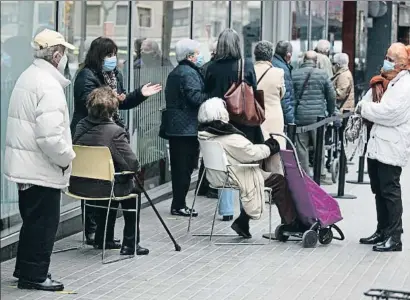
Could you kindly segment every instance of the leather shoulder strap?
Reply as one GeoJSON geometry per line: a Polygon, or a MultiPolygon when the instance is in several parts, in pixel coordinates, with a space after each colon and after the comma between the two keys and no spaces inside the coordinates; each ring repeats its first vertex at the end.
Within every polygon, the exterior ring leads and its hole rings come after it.
{"type": "Polygon", "coordinates": [[[267,68],[267,69],[262,75],[257,82],[258,85],[260,82],[263,78],[268,72],[272,67],[271,67],[267,68]]]}

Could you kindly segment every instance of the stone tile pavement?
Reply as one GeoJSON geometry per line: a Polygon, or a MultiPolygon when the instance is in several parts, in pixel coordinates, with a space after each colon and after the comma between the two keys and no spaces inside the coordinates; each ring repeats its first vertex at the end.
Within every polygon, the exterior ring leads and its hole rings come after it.
{"type": "MultiPolygon", "coordinates": [[[[373,232],[375,224],[375,208],[369,185],[346,185],[346,193],[357,195],[356,200],[338,200],[345,219],[339,224],[346,236],[345,242],[334,241],[328,246],[319,245],[313,249],[303,249],[299,242],[281,243],[274,241],[269,245],[218,246],[210,243],[207,237],[194,237],[186,233],[187,219],[171,217],[169,213],[170,200],[159,203],[157,207],[182,247],[182,252],[175,252],[173,246],[151,208],[142,210],[142,245],[152,250],[148,257],[139,257],[107,265],[102,265],[100,252],[91,248],[52,255],[51,271],[54,278],[63,280],[69,294],[19,290],[12,276],[14,260],[1,263],[1,299],[60,300],[72,299],[129,300],[133,299],[146,300],[170,300],[201,299],[225,300],[238,299],[307,300],[313,299],[322,300],[351,300],[366,299],[362,293],[370,288],[384,288],[410,290],[410,193],[410,167],[406,167],[402,176],[404,205],[404,248],[402,253],[373,253],[371,247],[358,244],[358,239],[373,232]]],[[[193,223],[193,232],[209,232],[216,200],[201,198],[196,202],[200,215],[193,223]]],[[[265,213],[264,220],[251,222],[252,242],[267,242],[260,236],[268,231],[268,219],[265,213]]],[[[81,233],[55,243],[55,249],[80,244],[81,233]]],[[[217,233],[231,233],[229,222],[216,221],[217,233]]],[[[273,206],[273,229],[278,223],[278,214],[273,206]]],[[[122,222],[121,218],[116,225],[117,237],[121,236],[122,222]]],[[[351,171],[347,178],[353,179],[356,175],[354,166],[350,166],[351,171]]],[[[214,241],[232,241],[238,238],[222,237],[214,241]]],[[[324,187],[331,192],[336,191],[336,185],[324,187]]],[[[113,258],[119,252],[110,252],[113,258]]],[[[189,196],[191,202],[193,196],[192,191],[189,196]]]]}

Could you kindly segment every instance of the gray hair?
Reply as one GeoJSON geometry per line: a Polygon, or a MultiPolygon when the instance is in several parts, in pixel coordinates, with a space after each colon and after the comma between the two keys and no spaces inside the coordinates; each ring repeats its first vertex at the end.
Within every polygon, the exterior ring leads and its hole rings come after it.
{"type": "Polygon", "coordinates": [[[311,51],[307,51],[304,55],[303,60],[305,62],[311,61],[316,63],[317,62],[317,58],[318,54],[314,51],[310,50],[311,51]]]}
{"type": "Polygon", "coordinates": [[[38,44],[32,43],[32,45],[34,49],[34,57],[36,58],[43,59],[49,62],[52,62],[54,58],[55,57],[53,57],[56,52],[60,52],[64,53],[65,49],[66,48],[62,45],[57,45],[45,48],[42,48],[37,45],[38,44]]]}
{"type": "Polygon", "coordinates": [[[215,57],[216,60],[227,59],[241,59],[242,57],[241,51],[240,40],[239,36],[236,31],[230,28],[227,28],[221,32],[218,39],[215,57]]]}
{"type": "Polygon", "coordinates": [[[254,51],[255,60],[258,61],[272,61],[273,55],[273,45],[271,42],[267,41],[261,41],[256,44],[254,51]]]}
{"type": "Polygon", "coordinates": [[[323,54],[327,54],[330,50],[330,48],[331,46],[329,41],[322,39],[323,40],[319,40],[316,46],[315,50],[320,53],[323,54]]]}
{"type": "Polygon", "coordinates": [[[288,41],[279,41],[276,46],[275,50],[275,54],[279,55],[280,57],[285,58],[288,53],[292,54],[293,50],[292,44],[288,41]]]}
{"type": "Polygon", "coordinates": [[[333,62],[337,64],[341,67],[347,67],[349,63],[349,58],[348,54],[344,53],[336,53],[333,58],[333,62]]]}
{"type": "Polygon", "coordinates": [[[229,122],[229,114],[227,110],[225,105],[226,105],[224,100],[223,100],[219,98],[215,97],[206,101],[200,106],[198,114],[198,119],[199,123],[208,123],[214,121],[221,121],[227,123],[229,122]]]}
{"type": "Polygon", "coordinates": [[[175,46],[176,58],[177,62],[180,62],[186,59],[190,56],[195,54],[196,51],[199,51],[200,45],[200,43],[194,40],[186,38],[181,40],[177,42],[175,46]]]}

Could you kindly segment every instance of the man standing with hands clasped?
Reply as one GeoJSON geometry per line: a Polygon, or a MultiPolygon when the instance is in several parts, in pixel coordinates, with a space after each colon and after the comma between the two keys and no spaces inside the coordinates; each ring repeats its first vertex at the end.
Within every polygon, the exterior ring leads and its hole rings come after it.
{"type": "Polygon", "coordinates": [[[62,283],[52,280],[49,271],[50,259],[59,222],[60,210],[61,190],[68,186],[71,170],[71,163],[75,156],[72,146],[69,115],[64,90],[71,82],[63,76],[67,61],[66,49],[74,49],[73,45],[67,43],[62,35],[55,31],[46,29],[36,35],[32,43],[35,58],[33,62],[20,76],[17,81],[11,96],[8,114],[5,157],[5,177],[9,180],[17,183],[19,192],[19,209],[23,223],[21,228],[15,270],[13,276],[19,279],[18,288],[51,291],[60,291],[65,288],[62,283]]]}

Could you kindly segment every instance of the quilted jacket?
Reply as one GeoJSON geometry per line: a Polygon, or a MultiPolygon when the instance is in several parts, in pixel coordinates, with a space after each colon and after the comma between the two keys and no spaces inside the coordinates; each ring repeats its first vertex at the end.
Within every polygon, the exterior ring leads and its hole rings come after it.
{"type": "MultiPolygon", "coordinates": [[[[74,112],[71,124],[71,131],[73,136],[74,136],[77,124],[83,118],[87,117],[88,113],[86,106],[87,96],[95,89],[105,85],[103,76],[101,72],[98,72],[87,67],[85,67],[79,71],[74,82],[74,112]]],[[[133,90],[133,92],[126,94],[126,99],[119,104],[119,110],[126,110],[134,108],[148,98],[143,96],[140,89],[133,90]]],[[[123,86],[123,76],[118,70],[114,70],[117,78],[117,94],[127,93],[126,92],[123,86]]],[[[117,124],[124,128],[125,128],[125,124],[117,124]]]]}
{"type": "Polygon", "coordinates": [[[298,125],[307,125],[315,123],[318,116],[325,117],[331,115],[335,112],[335,108],[336,94],[332,83],[329,77],[324,70],[316,68],[314,62],[306,62],[301,65],[301,67],[293,72],[293,82],[295,99],[294,103],[295,109],[295,123],[298,125]],[[302,97],[299,99],[303,84],[309,72],[312,72],[302,97]]]}
{"type": "Polygon", "coordinates": [[[285,124],[289,124],[294,123],[294,93],[293,88],[292,71],[292,67],[280,56],[275,54],[272,63],[273,67],[276,67],[284,70],[285,88],[285,94],[281,101],[281,104],[284,117],[285,124]]]}
{"type": "Polygon", "coordinates": [[[200,69],[188,60],[183,60],[178,65],[168,76],[165,89],[166,107],[166,116],[163,120],[162,128],[165,128],[165,133],[168,137],[175,136],[197,136],[197,132],[198,122],[197,118],[200,105],[209,98],[204,91],[204,84],[200,69]]]}
{"type": "Polygon", "coordinates": [[[68,186],[71,169],[71,163],[75,156],[73,149],[69,124],[69,116],[64,89],[71,83],[58,70],[47,61],[40,59],[35,59],[32,65],[27,68],[18,79],[11,96],[10,100],[7,123],[6,144],[4,163],[4,175],[8,180],[18,183],[38,185],[58,189],[62,189],[68,186]],[[61,169],[70,166],[66,171],[61,169]]]}

